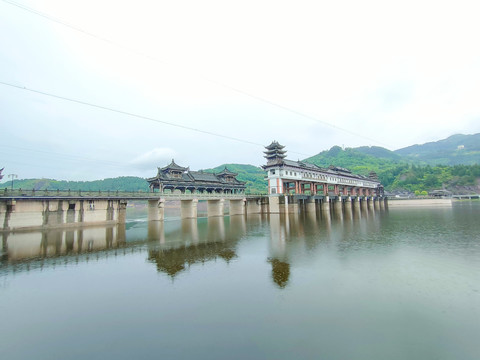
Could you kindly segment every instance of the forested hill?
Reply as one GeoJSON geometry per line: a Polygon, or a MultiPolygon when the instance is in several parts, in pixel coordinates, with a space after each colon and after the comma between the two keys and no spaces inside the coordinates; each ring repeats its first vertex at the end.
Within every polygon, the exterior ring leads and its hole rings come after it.
{"type": "MultiPolygon", "coordinates": [[[[480,192],[480,134],[472,135],[455,135],[443,140],[421,145],[416,145],[393,151],[380,147],[362,147],[341,149],[338,145],[304,160],[322,167],[333,165],[344,167],[355,173],[366,175],[371,171],[377,172],[380,180],[388,191],[402,190],[413,191],[417,190],[421,191],[445,188],[457,193],[474,192],[480,192]]],[[[137,177],[120,177],[94,181],[60,181],[48,179],[37,179],[15,180],[14,187],[26,189],[71,190],[85,190],[89,191],[108,190],[131,191],[148,191],[148,184],[145,179],[137,177]]],[[[267,182],[264,180],[265,174],[261,168],[250,165],[236,164],[224,164],[212,169],[204,169],[204,171],[221,172],[225,167],[234,172],[238,173],[238,179],[246,182],[247,192],[252,193],[266,193],[267,182]]],[[[10,187],[10,183],[4,182],[0,187],[10,187]]]]}
{"type": "Polygon", "coordinates": [[[396,150],[394,153],[401,156],[406,161],[420,164],[439,165],[457,165],[462,164],[467,165],[480,164],[480,133],[471,135],[464,135],[460,134],[454,135],[442,140],[434,142],[430,142],[420,145],[414,145],[396,150]]]}
{"type": "Polygon", "coordinates": [[[224,164],[219,166],[212,169],[208,169],[204,171],[220,173],[225,167],[229,170],[238,174],[237,178],[238,180],[246,182],[246,187],[248,192],[253,193],[267,193],[267,183],[264,179],[266,175],[264,171],[260,168],[252,165],[238,164],[224,164]]]}
{"type": "Polygon", "coordinates": [[[417,191],[428,191],[445,188],[455,193],[480,193],[480,165],[477,163],[473,165],[428,165],[413,158],[405,157],[386,149],[371,147],[349,148],[343,149],[335,145],[330,150],[321,152],[314,156],[303,160],[324,167],[332,165],[348,168],[355,173],[366,175],[371,171],[377,172],[379,179],[388,191],[402,190],[412,192],[417,191]]]}
{"type": "Polygon", "coordinates": [[[371,170],[378,172],[389,169],[402,162],[402,157],[389,150],[379,147],[369,147],[349,148],[343,149],[338,146],[334,146],[329,150],[323,151],[316,155],[303,160],[304,161],[323,167],[327,167],[333,165],[343,167],[348,169],[355,173],[367,175],[371,170]]]}
{"type": "MultiPolygon", "coordinates": [[[[23,179],[14,181],[14,188],[41,190],[63,190],[106,191],[110,190],[115,191],[148,191],[148,182],[143,178],[130,176],[128,177],[107,178],[103,180],[87,181],[70,181],[47,179],[23,179]]],[[[204,171],[215,172],[220,172],[226,167],[231,171],[238,173],[237,179],[246,182],[247,191],[251,193],[266,193],[266,181],[264,180],[265,174],[261,168],[252,165],[234,164],[224,164],[213,169],[204,169],[204,171]]],[[[10,187],[11,182],[4,182],[0,184],[1,188],[10,187]]]]}
{"type": "MultiPolygon", "coordinates": [[[[148,183],[144,178],[130,176],[126,177],[109,178],[101,180],[89,181],[71,181],[47,179],[30,179],[14,180],[14,188],[41,190],[63,190],[106,191],[110,190],[115,191],[148,191],[148,183]]],[[[0,186],[10,188],[10,182],[5,182],[0,186]]]]}

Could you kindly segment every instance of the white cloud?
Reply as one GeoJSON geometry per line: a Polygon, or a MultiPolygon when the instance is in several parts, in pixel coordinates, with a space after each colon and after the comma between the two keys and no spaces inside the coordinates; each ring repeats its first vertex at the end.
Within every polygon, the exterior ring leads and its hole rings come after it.
{"type": "MultiPolygon", "coordinates": [[[[476,46],[480,25],[476,18],[479,6],[476,1],[439,2],[415,0],[398,3],[372,0],[358,1],[246,1],[237,4],[221,0],[183,1],[140,0],[135,2],[102,1],[18,0],[26,5],[121,45],[117,46],[86,35],[4,2],[0,2],[0,80],[156,119],[180,126],[176,127],[39,95],[0,85],[0,123],[4,146],[18,146],[84,156],[122,164],[108,169],[100,163],[84,161],[81,173],[77,166],[62,165],[62,176],[76,175],[102,177],[151,170],[168,163],[174,155],[180,164],[197,170],[231,162],[258,164],[262,162],[262,148],[181,128],[188,127],[266,145],[275,139],[286,145],[291,158],[303,157],[299,153],[312,155],[332,146],[386,145],[391,149],[434,140],[455,133],[480,133],[480,47],[476,46]],[[315,117],[319,122],[276,107],[272,103],[315,117]]],[[[51,166],[45,176],[56,177],[55,162],[3,150],[11,172],[36,176],[39,168],[51,166]]]]}
{"type": "Polygon", "coordinates": [[[131,165],[141,170],[151,170],[157,167],[162,167],[166,165],[175,157],[176,153],[173,149],[167,148],[156,148],[149,151],[138,156],[129,162],[131,165]]]}

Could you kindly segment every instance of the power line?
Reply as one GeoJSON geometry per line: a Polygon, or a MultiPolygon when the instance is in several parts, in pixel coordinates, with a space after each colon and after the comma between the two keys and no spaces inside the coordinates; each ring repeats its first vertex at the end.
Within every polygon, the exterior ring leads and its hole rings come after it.
{"type": "Polygon", "coordinates": [[[69,159],[76,161],[87,161],[99,163],[110,166],[125,166],[125,163],[118,162],[107,160],[102,160],[100,159],[81,156],[60,152],[27,148],[15,146],[0,144],[0,153],[2,148],[9,148],[22,151],[35,152],[38,156],[39,152],[41,154],[52,155],[69,159]]]}
{"type": "MultiPolygon", "coordinates": [[[[194,74],[196,77],[225,88],[240,94],[270,105],[299,116],[316,122],[351,135],[388,147],[388,145],[377,140],[363,135],[328,122],[302,112],[277,103],[259,96],[250,93],[240,89],[218,81],[194,74]]],[[[172,66],[172,65],[155,57],[149,55],[138,51],[111,40],[104,38],[80,28],[72,25],[62,20],[19,3],[9,0],[0,0],[6,3],[40,16],[48,20],[52,21],[88,36],[107,43],[116,46],[140,56],[142,56],[165,65],[172,66]]],[[[301,153],[296,153],[300,155],[306,155],[301,153]]],[[[239,140],[233,138],[231,140],[239,140]]]]}
{"type": "MultiPolygon", "coordinates": [[[[112,112],[124,115],[158,123],[170,126],[201,133],[230,140],[252,145],[264,147],[264,144],[254,142],[238,138],[191,127],[166,121],[147,116],[137,114],[104,106],[91,103],[46,92],[28,88],[0,81],[0,84],[22,90],[54,98],[79,104],[112,112]]],[[[311,155],[291,151],[290,152],[306,156],[310,156],[311,155]]]]}

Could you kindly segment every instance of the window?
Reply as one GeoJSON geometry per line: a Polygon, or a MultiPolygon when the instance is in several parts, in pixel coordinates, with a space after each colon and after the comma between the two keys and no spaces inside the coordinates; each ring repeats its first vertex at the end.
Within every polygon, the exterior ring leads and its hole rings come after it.
{"type": "Polygon", "coordinates": [[[275,170],[271,170],[271,175],[275,175],[275,170]]]}

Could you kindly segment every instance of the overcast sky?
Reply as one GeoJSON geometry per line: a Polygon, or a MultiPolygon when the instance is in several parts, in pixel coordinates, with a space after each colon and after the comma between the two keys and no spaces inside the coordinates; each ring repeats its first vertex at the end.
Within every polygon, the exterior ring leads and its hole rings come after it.
{"type": "Polygon", "coordinates": [[[286,146],[289,159],[301,159],[336,145],[351,147],[366,145],[382,146],[393,150],[414,144],[438,140],[456,133],[480,133],[480,26],[478,1],[261,1],[178,1],[0,0],[0,167],[23,178],[41,177],[72,180],[87,180],[126,175],[155,176],[157,166],[165,166],[174,158],[177,163],[195,170],[212,167],[225,163],[263,164],[263,146],[275,139],[286,146]]]}

